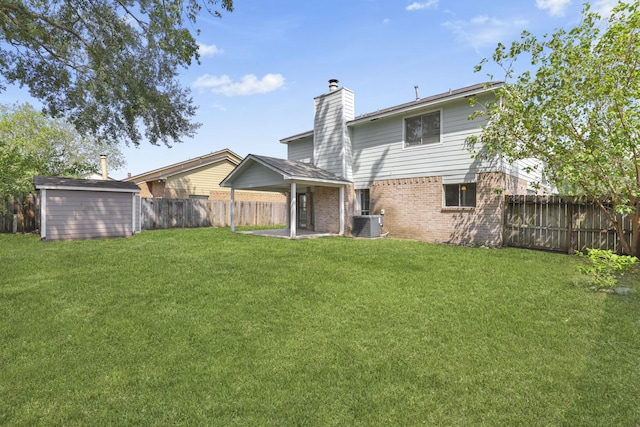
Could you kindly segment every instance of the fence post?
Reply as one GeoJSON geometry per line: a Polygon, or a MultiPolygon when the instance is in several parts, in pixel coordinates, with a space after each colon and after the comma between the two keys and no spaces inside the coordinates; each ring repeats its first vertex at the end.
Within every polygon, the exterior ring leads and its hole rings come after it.
{"type": "Polygon", "coordinates": [[[574,231],[574,227],[575,221],[574,222],[575,208],[574,210],[575,204],[575,200],[571,199],[571,200],[567,201],[567,217],[568,222],[567,227],[568,236],[567,241],[568,246],[567,251],[568,254],[573,254],[576,249],[577,243],[574,231]]]}

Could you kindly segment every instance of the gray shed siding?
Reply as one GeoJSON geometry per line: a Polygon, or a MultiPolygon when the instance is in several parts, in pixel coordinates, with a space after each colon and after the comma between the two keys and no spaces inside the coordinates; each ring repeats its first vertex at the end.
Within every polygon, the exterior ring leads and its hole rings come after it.
{"type": "Polygon", "coordinates": [[[315,98],[314,103],[315,107],[313,157],[315,165],[344,178],[351,179],[351,157],[350,136],[345,122],[354,118],[354,93],[344,87],[333,92],[315,98]]]}
{"type": "Polygon", "coordinates": [[[463,99],[444,104],[437,110],[432,107],[351,126],[354,162],[353,177],[356,188],[366,188],[374,180],[432,176],[443,176],[443,183],[475,181],[475,173],[501,169],[499,164],[491,165],[473,158],[465,145],[465,141],[468,136],[479,133],[482,122],[478,119],[472,121],[467,119],[473,111],[467,101],[463,99]],[[404,119],[424,113],[441,110],[442,142],[416,147],[404,148],[404,119]]]}
{"type": "Polygon", "coordinates": [[[303,139],[293,142],[289,143],[287,146],[287,159],[292,160],[299,161],[307,163],[313,163],[313,137],[310,136],[303,139]]]}
{"type": "Polygon", "coordinates": [[[63,240],[86,239],[100,237],[124,237],[133,235],[133,197],[131,193],[61,190],[46,190],[44,203],[46,207],[45,216],[45,240],[63,240]]]}

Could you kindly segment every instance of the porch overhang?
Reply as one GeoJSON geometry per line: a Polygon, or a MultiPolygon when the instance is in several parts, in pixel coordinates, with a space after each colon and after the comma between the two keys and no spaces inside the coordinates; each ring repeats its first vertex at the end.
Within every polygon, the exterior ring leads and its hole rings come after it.
{"type": "Polygon", "coordinates": [[[250,154],[220,183],[221,187],[231,188],[231,199],[230,222],[232,231],[235,231],[233,206],[234,198],[234,190],[250,190],[278,192],[287,194],[287,201],[289,208],[287,219],[287,226],[290,231],[290,238],[295,239],[297,231],[296,211],[297,212],[295,195],[299,192],[306,192],[309,188],[320,187],[332,187],[339,188],[340,194],[340,234],[344,235],[344,188],[352,183],[332,173],[307,163],[250,154]]]}

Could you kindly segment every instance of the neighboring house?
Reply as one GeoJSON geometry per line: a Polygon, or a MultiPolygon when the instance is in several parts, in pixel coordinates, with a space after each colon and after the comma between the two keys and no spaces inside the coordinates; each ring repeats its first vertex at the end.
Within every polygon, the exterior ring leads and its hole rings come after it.
{"type": "Polygon", "coordinates": [[[33,185],[40,193],[40,234],[42,240],[69,240],[112,237],[129,237],[135,232],[139,232],[141,227],[141,218],[139,188],[133,183],[111,180],[98,180],[35,176],[33,185]]]}
{"type": "MultiPolygon", "coordinates": [[[[127,182],[132,182],[139,186],[142,198],[162,198],[185,199],[193,198],[215,200],[230,200],[230,194],[229,189],[220,187],[219,183],[226,176],[241,162],[242,158],[230,150],[225,149],[170,165],[123,179],[127,182]]],[[[285,198],[282,194],[257,192],[242,192],[239,198],[248,201],[271,201],[284,202],[285,198]]]]}
{"type": "Polygon", "coordinates": [[[322,232],[351,235],[354,217],[361,215],[382,215],[383,231],[391,236],[432,242],[497,246],[502,244],[504,194],[525,194],[534,192],[531,183],[541,178],[525,172],[527,164],[508,164],[498,159],[489,162],[474,158],[466,148],[466,137],[481,132],[482,121],[467,119],[473,111],[468,99],[475,96],[481,103],[495,97],[494,90],[504,84],[500,82],[473,85],[355,117],[354,92],[337,84],[337,80],[330,80],[329,92],[314,98],[314,129],[280,140],[288,149],[288,160],[249,155],[220,184],[231,189],[250,189],[285,192],[290,207],[287,222],[291,237],[295,239],[297,228],[304,228],[322,232]]]}

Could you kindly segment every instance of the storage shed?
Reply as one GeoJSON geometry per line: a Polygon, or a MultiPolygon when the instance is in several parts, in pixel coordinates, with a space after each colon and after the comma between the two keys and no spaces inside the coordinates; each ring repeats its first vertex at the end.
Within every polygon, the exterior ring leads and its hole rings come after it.
{"type": "Polygon", "coordinates": [[[42,240],[68,240],[130,236],[141,229],[140,190],[135,183],[110,180],[77,179],[40,176],[35,176],[33,185],[40,193],[40,234],[42,240]]]}

